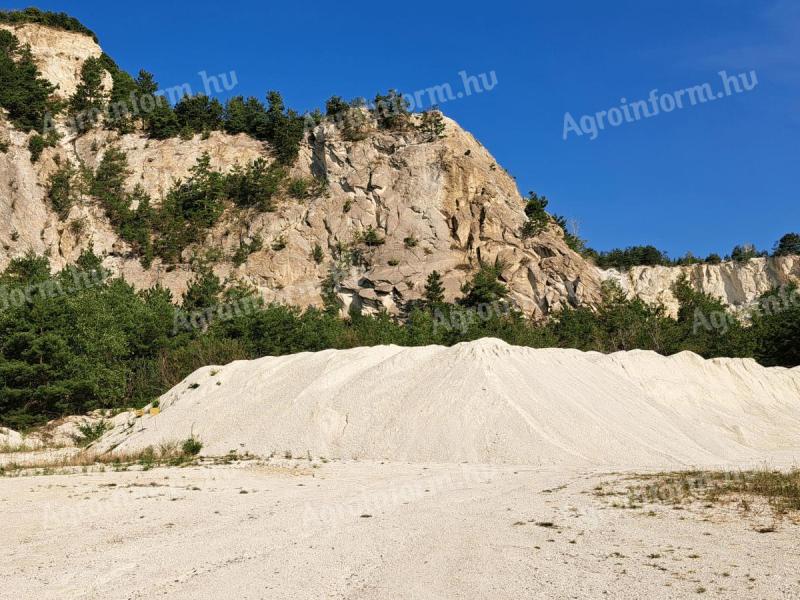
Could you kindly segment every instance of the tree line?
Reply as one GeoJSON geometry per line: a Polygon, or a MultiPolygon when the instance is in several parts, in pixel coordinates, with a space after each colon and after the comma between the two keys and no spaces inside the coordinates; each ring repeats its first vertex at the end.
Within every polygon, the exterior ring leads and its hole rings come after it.
{"type": "Polygon", "coordinates": [[[719,316],[728,314],[720,301],[695,291],[684,280],[675,287],[681,308],[676,320],[666,316],[663,308],[625,297],[620,290],[608,286],[598,308],[568,308],[544,322],[532,322],[512,307],[502,275],[502,265],[485,265],[466,283],[457,302],[445,302],[439,274],[430,274],[421,300],[409,303],[400,319],[384,313],[368,317],[355,310],[342,319],[335,294],[328,294],[324,308],[305,308],[262,303],[246,285],[225,287],[208,268],[200,270],[179,303],[162,287],[136,291],[130,284],[103,271],[100,259],[88,250],[75,264],[51,275],[47,258],[30,255],[14,259],[0,276],[0,425],[23,429],[62,415],[80,413],[97,408],[118,408],[144,406],[201,366],[263,356],[382,344],[413,346],[432,344],[448,345],[489,336],[522,346],[574,348],[604,352],[642,348],[668,354],[688,349],[706,357],[722,356],[753,357],[765,365],[800,365],[800,301],[794,288],[766,294],[763,304],[774,308],[756,313],[750,325],[719,316]],[[213,309],[225,304],[250,308],[232,311],[224,318],[207,318],[224,312],[213,309]],[[190,317],[198,311],[207,316],[200,326],[184,326],[198,321],[190,317]]]}
{"type": "Polygon", "coordinates": [[[757,248],[751,244],[736,245],[729,254],[723,257],[716,253],[711,253],[705,259],[694,256],[690,251],[680,258],[671,259],[668,254],[652,245],[639,245],[613,249],[608,251],[597,251],[587,246],[587,242],[569,229],[566,217],[546,212],[549,202],[547,198],[531,191],[525,203],[526,219],[520,233],[524,239],[541,234],[552,222],[562,229],[565,241],[572,250],[591,260],[600,268],[626,270],[636,266],[683,266],[697,264],[719,264],[724,261],[731,261],[742,263],[754,258],[800,255],[800,234],[793,232],[783,235],[775,244],[771,253],[757,248]]]}

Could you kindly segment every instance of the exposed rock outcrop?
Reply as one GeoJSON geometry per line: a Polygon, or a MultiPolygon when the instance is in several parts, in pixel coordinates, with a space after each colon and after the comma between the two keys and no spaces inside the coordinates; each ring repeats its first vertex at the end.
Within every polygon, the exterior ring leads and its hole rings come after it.
{"type": "Polygon", "coordinates": [[[600,279],[616,281],[630,296],[637,296],[650,303],[662,303],[671,315],[676,315],[679,307],[672,290],[673,285],[680,277],[685,275],[694,288],[720,299],[735,312],[742,312],[754,303],[764,293],[786,284],[800,282],[800,255],[768,258],[756,258],[744,263],[730,261],[715,265],[703,264],[676,267],[646,266],[634,267],[625,272],[598,269],[600,279]]]}
{"type": "MultiPolygon", "coordinates": [[[[599,270],[569,248],[555,224],[534,238],[523,239],[519,233],[525,220],[524,203],[513,180],[474,137],[446,118],[443,138],[428,141],[412,127],[400,132],[378,129],[374,122],[365,139],[350,142],[333,123],[322,123],[306,136],[290,176],[325,181],[324,191],[300,201],[280,194],[274,212],[235,209],[231,204],[200,245],[186,249],[179,264],[154,263],[146,270],[113,228],[95,199],[83,197],[62,220],[47,200],[48,179],[66,160],[93,171],[111,145],[125,151],[130,169],[127,186],[141,185],[157,205],[175,181],[186,177],[203,153],[208,153],[213,168],[226,171],[260,157],[272,161],[270,147],[245,135],[233,136],[218,132],[186,139],[151,140],[138,133],[123,135],[98,127],[78,136],[61,126],[62,137],[55,148],[46,148],[37,163],[31,163],[27,135],[10,127],[0,111],[0,141],[8,142],[8,150],[0,155],[0,268],[28,251],[49,256],[54,271],[74,261],[90,244],[106,266],[141,289],[161,284],[180,297],[193,277],[191,257],[211,251],[216,254],[215,272],[226,281],[243,280],[256,287],[266,300],[306,306],[321,304],[321,283],[334,266],[340,277],[337,291],[347,309],[353,304],[369,312],[384,309],[396,313],[405,302],[421,297],[427,275],[435,269],[442,275],[447,299],[453,299],[482,262],[501,262],[512,301],[526,314],[539,318],[565,307],[598,302],[602,280],[614,279],[627,291],[651,302],[663,302],[673,315],[678,307],[670,288],[683,272],[697,288],[717,296],[736,310],[747,305],[768,289],[800,277],[800,258],[752,261],[747,264],[698,265],[690,267],[636,267],[625,273],[599,270]],[[263,238],[264,245],[237,267],[230,259],[242,243],[258,237],[263,238]],[[357,238],[371,227],[384,243],[358,246],[357,238]],[[340,259],[342,248],[358,248],[359,259],[348,264],[340,259]],[[322,249],[323,261],[313,259],[314,247],[322,249]]],[[[90,36],[31,24],[15,26],[1,25],[29,45],[43,75],[56,85],[63,98],[75,91],[83,62],[103,52],[90,36]]]]}
{"type": "MultiPolygon", "coordinates": [[[[354,304],[369,312],[385,308],[396,313],[404,302],[420,297],[427,275],[434,270],[441,272],[448,299],[454,298],[480,263],[500,261],[512,300],[526,313],[538,317],[567,305],[595,302],[599,297],[599,279],[595,269],[566,246],[560,229],[554,226],[532,239],[523,239],[519,232],[525,220],[524,203],[513,180],[484,148],[453,121],[447,119],[444,137],[427,142],[413,127],[401,132],[387,132],[374,126],[365,140],[345,141],[336,125],[324,122],[306,137],[291,175],[326,181],[325,192],[300,201],[286,197],[279,200],[275,212],[260,213],[229,208],[201,245],[185,251],[182,265],[165,265],[157,261],[146,270],[114,231],[94,199],[86,197],[61,221],[46,199],[48,178],[66,159],[93,170],[112,143],[126,153],[130,167],[129,188],[139,183],[157,204],[175,180],[185,177],[204,151],[210,155],[212,167],[225,171],[259,157],[271,160],[269,146],[243,135],[231,136],[218,132],[189,139],[149,140],[138,134],[122,135],[98,128],[76,137],[65,130],[56,148],[47,148],[37,163],[31,163],[27,145],[28,136],[0,123],[0,135],[10,141],[9,151],[0,156],[0,242],[4,246],[0,266],[29,250],[48,255],[55,270],[71,262],[89,245],[105,258],[105,264],[139,288],[161,283],[180,297],[191,278],[190,256],[213,248],[222,256],[213,269],[223,278],[245,280],[255,286],[266,299],[306,306],[321,304],[321,285],[341,247],[352,247],[361,233],[372,227],[385,243],[362,247],[360,260],[345,266],[338,290],[346,308],[354,304]],[[241,243],[259,235],[265,245],[238,268],[229,260],[241,243]],[[321,246],[325,259],[318,263],[311,257],[315,245],[321,246]]],[[[100,48],[87,36],[28,25],[16,28],[15,33],[31,46],[44,74],[66,92],[73,92],[83,59],[100,54],[100,48]]]]}
{"type": "Polygon", "coordinates": [[[10,30],[23,45],[28,44],[39,69],[44,77],[57,87],[56,95],[66,99],[74,93],[80,80],[81,68],[87,57],[99,58],[102,53],[100,46],[89,36],[82,33],[61,30],[37,24],[26,23],[17,25],[0,24],[0,29],[10,30]]]}

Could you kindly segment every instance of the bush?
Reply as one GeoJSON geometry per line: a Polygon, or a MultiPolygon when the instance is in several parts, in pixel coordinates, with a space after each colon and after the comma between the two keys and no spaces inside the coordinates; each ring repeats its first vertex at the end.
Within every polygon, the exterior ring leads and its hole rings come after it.
{"type": "Polygon", "coordinates": [[[296,199],[305,199],[310,196],[313,183],[314,182],[306,178],[293,178],[290,182],[287,188],[289,195],[296,199]]]}
{"type": "Polygon", "coordinates": [[[265,160],[260,158],[253,161],[243,168],[238,165],[225,177],[225,193],[238,207],[253,207],[263,211],[270,211],[274,210],[272,199],[279,189],[281,183],[285,177],[285,171],[277,165],[267,165],[265,160]]]}
{"type": "Polygon", "coordinates": [[[78,425],[79,435],[75,436],[74,440],[77,445],[81,447],[86,447],[95,441],[101,438],[105,432],[111,429],[111,425],[103,419],[93,424],[89,422],[78,425]]]}
{"type": "Polygon", "coordinates": [[[418,129],[427,141],[431,141],[443,137],[445,129],[445,126],[442,113],[437,109],[432,109],[423,113],[421,119],[418,129]]]}
{"type": "Polygon", "coordinates": [[[245,263],[249,255],[262,249],[263,245],[263,241],[260,235],[256,234],[252,237],[250,242],[241,241],[237,250],[232,257],[232,261],[236,267],[245,263]]]}
{"type": "Polygon", "coordinates": [[[326,116],[331,117],[336,117],[346,113],[350,108],[350,104],[338,96],[333,96],[326,101],[326,116]]]}
{"type": "Polygon", "coordinates": [[[48,191],[47,196],[51,205],[58,215],[61,220],[66,218],[71,208],[77,199],[81,188],[78,175],[76,170],[68,160],[60,168],[51,175],[48,184],[48,191]]]}
{"type": "Polygon", "coordinates": [[[366,246],[371,247],[375,247],[385,244],[385,239],[380,237],[378,233],[371,224],[360,239],[366,246]]]}
{"type": "Polygon", "coordinates": [[[508,288],[499,280],[502,274],[503,266],[499,261],[491,265],[482,262],[479,271],[475,274],[471,280],[462,286],[461,290],[464,295],[459,302],[462,306],[473,307],[481,305],[488,305],[505,299],[508,294],[508,288]]]}
{"type": "Polygon", "coordinates": [[[386,95],[377,94],[374,100],[374,113],[377,119],[378,127],[391,130],[398,130],[403,129],[408,125],[409,119],[408,103],[399,91],[391,89],[386,95]]]}
{"type": "Polygon", "coordinates": [[[188,438],[182,443],[181,448],[183,454],[188,457],[192,457],[198,455],[202,449],[203,445],[197,438],[193,437],[188,438]]]}
{"type": "Polygon", "coordinates": [[[316,264],[321,264],[324,258],[323,248],[316,242],[311,253],[312,258],[316,264]]]}
{"type": "Polygon", "coordinates": [[[37,162],[45,148],[55,146],[55,140],[54,136],[43,137],[42,135],[34,134],[29,140],[28,147],[31,157],[31,162],[33,163],[37,162]]]}

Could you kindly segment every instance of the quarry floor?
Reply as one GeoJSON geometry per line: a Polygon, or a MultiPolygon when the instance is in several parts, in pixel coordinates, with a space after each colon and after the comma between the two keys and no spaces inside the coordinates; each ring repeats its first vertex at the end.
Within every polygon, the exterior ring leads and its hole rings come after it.
{"type": "Polygon", "coordinates": [[[690,506],[680,510],[661,504],[632,509],[612,507],[612,499],[595,494],[596,485],[622,479],[625,474],[496,466],[339,462],[276,459],[215,465],[0,478],[0,599],[88,598],[286,599],[603,598],[800,598],[800,526],[786,521],[774,522],[765,514],[744,515],[730,506],[690,506]],[[764,523],[776,525],[774,532],[758,533],[764,523]]]}

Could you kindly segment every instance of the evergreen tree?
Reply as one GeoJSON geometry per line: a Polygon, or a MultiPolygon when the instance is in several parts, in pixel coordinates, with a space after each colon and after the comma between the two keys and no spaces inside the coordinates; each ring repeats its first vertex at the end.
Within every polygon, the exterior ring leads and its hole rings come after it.
{"type": "Polygon", "coordinates": [[[428,306],[440,304],[444,302],[444,288],[442,284],[441,274],[434,270],[427,277],[423,295],[425,302],[428,306]]]}
{"type": "Polygon", "coordinates": [[[443,137],[445,126],[442,114],[438,109],[434,108],[423,113],[418,128],[428,142],[443,137]]]}
{"type": "Polygon", "coordinates": [[[489,305],[496,302],[504,300],[508,294],[508,289],[500,280],[503,268],[502,264],[496,261],[494,265],[482,264],[478,272],[473,276],[472,280],[463,285],[461,290],[464,295],[459,301],[459,304],[466,307],[476,307],[482,305],[489,305]]]}
{"type": "Polygon", "coordinates": [[[545,230],[550,221],[550,217],[545,210],[548,204],[547,198],[543,196],[539,197],[536,193],[531,191],[527,200],[525,208],[525,213],[528,219],[523,226],[521,233],[523,238],[534,237],[545,230]]]}
{"type": "Polygon", "coordinates": [[[219,303],[222,287],[219,279],[210,268],[204,267],[200,271],[190,283],[182,299],[182,306],[183,310],[188,311],[200,310],[212,307],[219,303]]]}
{"type": "Polygon", "coordinates": [[[83,131],[93,126],[97,121],[106,105],[107,95],[103,88],[103,77],[105,70],[102,59],[90,57],[84,61],[81,70],[81,79],[74,93],[69,101],[69,113],[77,130],[83,131]]]}
{"type": "Polygon", "coordinates": [[[753,315],[752,324],[753,337],[756,341],[755,356],[760,363],[769,366],[777,366],[792,367],[800,365],[800,292],[796,285],[789,285],[763,294],[753,315]]]}
{"type": "Polygon", "coordinates": [[[774,249],[773,256],[800,255],[800,234],[796,233],[788,233],[780,238],[774,249]]]}
{"type": "Polygon", "coordinates": [[[193,96],[184,96],[174,108],[179,128],[189,130],[195,133],[222,129],[224,108],[219,101],[202,94],[193,96]]]}
{"type": "Polygon", "coordinates": [[[41,133],[49,121],[57,113],[58,105],[50,99],[55,87],[42,77],[35,63],[29,47],[21,47],[16,37],[10,31],[0,30],[0,106],[8,111],[9,118],[16,127],[24,131],[34,130],[41,133]]]}
{"type": "Polygon", "coordinates": [[[177,136],[180,131],[180,127],[175,112],[165,97],[161,96],[153,96],[153,109],[147,113],[145,120],[145,129],[149,136],[155,139],[165,139],[177,136]]]}

